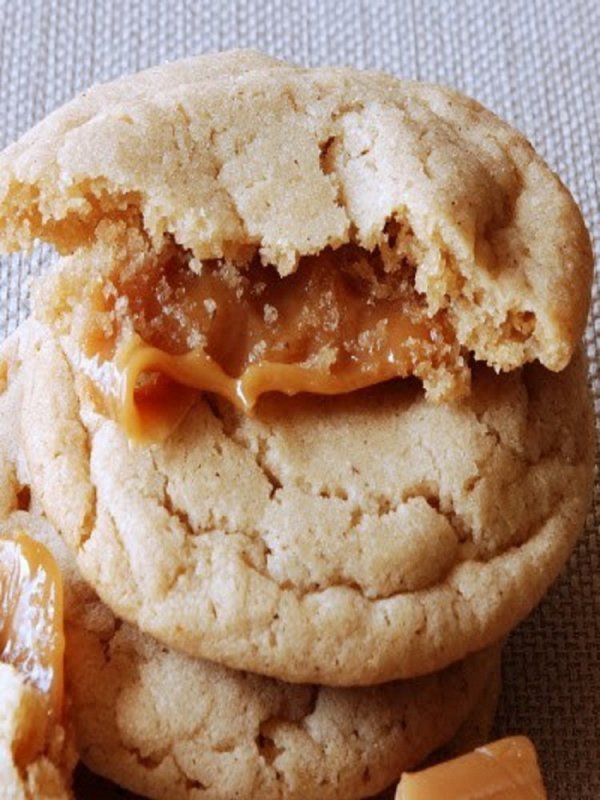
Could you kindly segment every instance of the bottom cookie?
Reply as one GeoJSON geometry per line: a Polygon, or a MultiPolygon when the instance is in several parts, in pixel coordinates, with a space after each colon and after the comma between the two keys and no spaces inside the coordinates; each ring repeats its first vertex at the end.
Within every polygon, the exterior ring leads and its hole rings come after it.
{"type": "Polygon", "coordinates": [[[338,689],[289,684],[248,673],[241,673],[176,653],[117,619],[76,574],[70,555],[48,522],[34,513],[15,510],[0,526],[0,531],[21,530],[43,542],[56,554],[65,578],[67,691],[81,759],[90,769],[143,796],[160,800],[252,798],[326,799],[370,797],[396,781],[402,771],[414,767],[453,736],[475,708],[497,671],[499,646],[480,652],[438,673],[424,677],[367,688],[338,689]]]}
{"type": "Polygon", "coordinates": [[[461,725],[451,740],[443,745],[425,760],[427,764],[432,764],[447,760],[468,752],[489,741],[494,723],[502,686],[501,657],[499,649],[497,658],[491,670],[488,680],[469,715],[461,725]]]}
{"type": "MultiPolygon", "coordinates": [[[[469,715],[461,725],[451,740],[432,753],[418,768],[422,768],[436,764],[466,753],[488,742],[490,738],[496,712],[501,689],[501,659],[499,654],[495,667],[469,715]]],[[[392,785],[370,800],[395,800],[397,787],[397,782],[392,785]]],[[[89,800],[112,800],[129,800],[134,795],[109,794],[90,796],[89,800]]],[[[97,776],[89,776],[88,781],[92,787],[97,776]]],[[[89,799],[86,792],[82,797],[89,799]]]]}
{"type": "Polygon", "coordinates": [[[373,796],[399,779],[402,771],[414,767],[453,736],[468,717],[497,668],[500,646],[491,647],[433,675],[366,688],[337,689],[306,685],[293,685],[184,656],[117,619],[80,578],[71,556],[54,529],[41,514],[37,497],[30,491],[27,470],[14,429],[20,402],[20,363],[9,342],[2,348],[10,366],[0,399],[0,533],[24,531],[50,547],[60,564],[65,587],[67,695],[81,759],[90,769],[139,794],[158,800],[229,800],[234,797],[267,800],[353,799],[373,796]]]}
{"type": "MultiPolygon", "coordinates": [[[[489,740],[501,687],[500,660],[498,658],[498,668],[494,670],[489,683],[484,687],[482,695],[469,715],[449,742],[427,759],[428,765],[467,752],[489,740]]],[[[75,785],[75,800],[140,800],[140,797],[93,773],[85,765],[80,765],[76,774],[75,785]]],[[[371,800],[394,800],[396,789],[395,783],[371,800]]]]}

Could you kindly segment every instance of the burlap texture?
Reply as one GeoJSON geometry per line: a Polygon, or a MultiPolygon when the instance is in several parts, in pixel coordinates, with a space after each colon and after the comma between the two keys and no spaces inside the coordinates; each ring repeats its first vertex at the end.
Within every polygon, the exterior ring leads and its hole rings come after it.
{"type": "MultiPolygon", "coordinates": [[[[600,230],[597,145],[600,140],[600,3],[595,0],[504,0],[441,1],[359,0],[242,0],[238,2],[212,0],[128,0],[0,0],[0,146],[7,144],[48,112],[88,85],[157,63],[204,51],[249,46],[304,64],[350,64],[448,84],[469,93],[523,130],[571,189],[582,207],[597,249],[600,230]]],[[[496,732],[526,732],[539,748],[551,798],[600,798],[599,736],[600,714],[600,595],[599,548],[600,497],[598,493],[587,531],[563,575],[535,613],[512,634],[505,656],[503,697],[496,732]]],[[[38,270],[44,256],[43,251],[0,261],[0,336],[9,333],[27,314],[27,278],[38,270]]],[[[600,411],[600,383],[597,330],[600,326],[600,302],[596,286],[587,338],[595,403],[600,411]]]]}

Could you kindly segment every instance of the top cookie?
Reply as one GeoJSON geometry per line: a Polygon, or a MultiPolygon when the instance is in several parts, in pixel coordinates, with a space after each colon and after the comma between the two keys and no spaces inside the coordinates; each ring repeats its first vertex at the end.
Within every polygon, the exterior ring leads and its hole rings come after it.
{"type": "MultiPolygon", "coordinates": [[[[200,385],[252,405],[261,390],[340,392],[399,375],[417,374],[433,398],[451,398],[468,392],[468,354],[504,371],[537,359],[552,370],[564,369],[583,330],[588,306],[592,262],[589,238],[573,198],[520,134],[478,104],[446,88],[347,69],[293,69],[254,54],[233,54],[168,65],[91,91],[56,112],[0,156],[0,239],[6,249],[29,246],[40,236],[73,256],[60,266],[61,277],[44,294],[50,317],[77,333],[87,355],[102,355],[120,345],[124,329],[159,351],[179,356],[201,345],[221,371],[200,385]],[[260,328],[244,352],[227,353],[213,317],[224,317],[229,335],[240,339],[231,322],[243,312],[251,329],[258,313],[260,328]],[[263,359],[295,368],[229,389],[222,383],[263,359]],[[308,289],[324,302],[299,306],[308,289]],[[145,294],[163,304],[159,315],[140,297],[145,294]],[[294,354],[276,352],[285,337],[294,354]],[[199,309],[191,315],[190,284],[199,309]],[[366,307],[368,319],[355,320],[366,307]]],[[[140,368],[198,386],[187,370],[153,352],[140,368]]]]}

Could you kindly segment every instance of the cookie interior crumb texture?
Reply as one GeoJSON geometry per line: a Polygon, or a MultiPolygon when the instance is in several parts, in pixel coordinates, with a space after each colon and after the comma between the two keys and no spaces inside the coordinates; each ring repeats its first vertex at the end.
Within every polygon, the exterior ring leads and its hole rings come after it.
{"type": "MultiPolygon", "coordinates": [[[[5,248],[30,247],[38,237],[52,242],[65,255],[37,293],[37,312],[75,338],[85,358],[116,365],[137,401],[138,427],[150,426],[174,381],[216,391],[249,409],[261,392],[272,390],[338,393],[398,376],[418,375],[432,400],[456,398],[468,393],[471,356],[503,371],[537,359],[554,371],[565,368],[584,329],[593,264],[589,239],[579,212],[570,195],[520,134],[474,102],[449,89],[348,69],[299,69],[251,53],[235,52],[172,64],[94,89],[51,115],[0,156],[0,238],[5,248]]],[[[100,392],[123,396],[109,368],[95,371],[100,392]]]]}

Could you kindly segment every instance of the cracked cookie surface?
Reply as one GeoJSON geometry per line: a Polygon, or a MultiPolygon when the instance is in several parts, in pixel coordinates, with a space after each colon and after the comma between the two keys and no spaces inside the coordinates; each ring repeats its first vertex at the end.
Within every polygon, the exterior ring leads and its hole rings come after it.
{"type": "MultiPolygon", "coordinates": [[[[21,356],[27,357],[27,347],[16,339],[28,337],[26,327],[11,341],[5,390],[0,389],[0,489],[4,503],[0,512],[0,532],[18,528],[51,549],[62,571],[65,592],[66,676],[70,714],[82,760],[95,771],[143,795],[164,800],[228,800],[234,796],[277,800],[348,799],[369,796],[395,781],[402,770],[412,767],[454,735],[464,735],[465,721],[494,699],[500,647],[496,645],[434,675],[372,688],[337,689],[291,684],[233,670],[179,654],[117,618],[82,579],[69,549],[44,516],[35,490],[30,488],[27,464],[20,457],[20,442],[13,422],[21,400],[21,356]]],[[[22,796],[61,800],[68,795],[39,789],[53,786],[48,776],[61,777],[46,771],[46,784],[34,784],[39,794],[22,796]]]]}
{"type": "Polygon", "coordinates": [[[22,423],[24,448],[33,487],[43,507],[75,553],[78,567],[113,611],[163,642],[192,655],[291,681],[341,685],[366,684],[431,672],[499,639],[537,603],[565,561],[583,525],[591,493],[593,470],[593,424],[584,357],[581,352],[564,372],[555,375],[536,365],[500,377],[483,368],[476,370],[471,398],[456,406],[427,404],[417,385],[402,381],[340,398],[265,398],[252,419],[223,402],[199,398],[174,433],[163,443],[149,447],[132,446],[115,423],[97,412],[84,378],[75,378],[61,345],[46,327],[31,327],[31,353],[26,360],[22,423]]]}
{"type": "Polygon", "coordinates": [[[291,684],[247,673],[242,673],[179,654],[117,619],[77,574],[69,551],[45,519],[36,514],[34,494],[33,513],[15,511],[4,524],[18,525],[54,551],[66,576],[66,677],[72,717],[81,760],[94,771],[139,794],[159,800],[227,800],[232,797],[251,797],[257,800],[349,800],[373,795],[398,779],[401,770],[411,768],[452,737],[459,737],[495,693],[500,647],[496,645],[434,675],[367,688],[333,688],[291,684]]]}
{"type": "MultiPolygon", "coordinates": [[[[570,195],[521,134],[471,100],[448,89],[350,69],[302,69],[243,51],[173,64],[94,89],[53,114],[0,156],[0,241],[6,249],[31,246],[37,238],[47,239],[68,256],[60,268],[93,287],[103,280],[109,288],[138,261],[161,259],[173,245],[193,271],[214,259],[242,272],[252,257],[284,278],[297,271],[303,259],[355,247],[361,260],[390,244],[390,227],[399,226],[400,256],[394,270],[408,273],[424,321],[442,315],[448,337],[437,353],[426,335],[428,358],[399,373],[420,376],[433,397],[456,397],[464,390],[467,353],[503,371],[537,359],[553,370],[565,368],[581,336],[588,308],[592,271],[591,245],[580,214],[570,195]],[[443,370],[437,361],[449,350],[451,363],[443,370]],[[123,237],[132,248],[120,262],[123,237]]],[[[46,286],[41,292],[61,326],[77,325],[78,299],[46,286]]],[[[436,328],[430,339],[444,340],[436,328]]],[[[378,327],[362,332],[375,337],[378,327]]]]}

